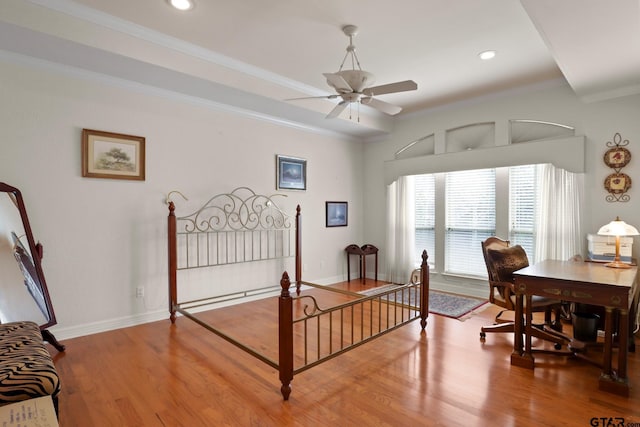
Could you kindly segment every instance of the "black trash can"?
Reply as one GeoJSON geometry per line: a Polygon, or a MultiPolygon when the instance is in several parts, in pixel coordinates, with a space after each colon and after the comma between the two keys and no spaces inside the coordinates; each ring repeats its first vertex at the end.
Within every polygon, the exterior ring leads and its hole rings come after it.
{"type": "Polygon", "coordinates": [[[585,342],[593,342],[597,341],[597,337],[598,325],[600,317],[599,315],[593,313],[579,312],[573,312],[572,317],[573,335],[575,339],[585,342]]]}

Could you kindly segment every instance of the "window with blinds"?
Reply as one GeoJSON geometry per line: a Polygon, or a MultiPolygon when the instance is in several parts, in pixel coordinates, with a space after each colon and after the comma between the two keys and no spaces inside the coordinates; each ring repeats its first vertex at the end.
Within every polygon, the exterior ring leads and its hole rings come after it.
{"type": "Polygon", "coordinates": [[[429,257],[428,261],[431,265],[435,264],[435,176],[432,174],[415,176],[415,253],[420,257],[423,251],[426,250],[429,257]]]}
{"type": "Polygon", "coordinates": [[[537,202],[536,165],[526,165],[509,168],[509,174],[496,176],[496,169],[489,169],[453,172],[446,173],[444,190],[435,188],[435,175],[431,174],[415,176],[415,228],[416,254],[427,249],[430,264],[435,265],[436,256],[444,258],[444,273],[486,277],[486,268],[481,250],[481,242],[496,233],[496,188],[504,189],[505,194],[500,194],[500,199],[509,201],[509,224],[501,224],[500,229],[510,230],[508,237],[512,245],[522,245],[532,262],[535,251],[535,219],[537,202]],[[444,228],[445,241],[437,244],[444,246],[444,253],[436,253],[436,231],[444,228]],[[445,212],[445,224],[435,224],[436,212],[445,212]],[[508,178],[508,182],[496,182],[508,178]]]}
{"type": "Polygon", "coordinates": [[[446,273],[469,275],[486,275],[486,268],[481,250],[481,242],[487,238],[495,234],[496,225],[495,188],[495,169],[490,169],[450,172],[446,174],[446,195],[445,254],[445,269],[446,273]]]}
{"type": "Polygon", "coordinates": [[[524,165],[526,166],[509,167],[509,195],[510,205],[509,214],[510,218],[509,227],[509,239],[512,245],[521,245],[525,250],[530,260],[533,260],[535,252],[535,240],[534,236],[535,226],[536,194],[536,165],[524,165]]]}

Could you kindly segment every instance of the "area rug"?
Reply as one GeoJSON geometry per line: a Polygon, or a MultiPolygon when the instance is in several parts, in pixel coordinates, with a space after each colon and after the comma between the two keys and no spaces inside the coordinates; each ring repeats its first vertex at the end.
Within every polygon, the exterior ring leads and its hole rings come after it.
{"type": "MultiPolygon", "coordinates": [[[[463,320],[468,315],[484,306],[488,301],[484,299],[442,292],[434,290],[429,290],[429,312],[451,318],[463,320]]],[[[402,304],[417,306],[419,293],[413,288],[408,292],[404,292],[402,304]]],[[[358,293],[368,296],[387,291],[392,289],[398,285],[386,285],[380,287],[366,290],[358,293]]],[[[389,294],[389,301],[395,301],[395,294],[389,294]]]]}
{"type": "Polygon", "coordinates": [[[484,306],[488,301],[483,299],[441,292],[439,291],[430,290],[429,295],[429,312],[456,319],[460,319],[484,306]]]}

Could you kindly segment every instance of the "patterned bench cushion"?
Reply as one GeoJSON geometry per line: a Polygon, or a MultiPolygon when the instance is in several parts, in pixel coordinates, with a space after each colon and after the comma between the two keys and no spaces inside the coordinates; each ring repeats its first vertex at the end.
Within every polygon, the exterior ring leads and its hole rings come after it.
{"type": "Polygon", "coordinates": [[[33,322],[13,322],[0,325],[0,406],[6,404],[31,398],[49,395],[55,400],[60,392],[60,381],[51,357],[42,339],[40,328],[33,322]]]}

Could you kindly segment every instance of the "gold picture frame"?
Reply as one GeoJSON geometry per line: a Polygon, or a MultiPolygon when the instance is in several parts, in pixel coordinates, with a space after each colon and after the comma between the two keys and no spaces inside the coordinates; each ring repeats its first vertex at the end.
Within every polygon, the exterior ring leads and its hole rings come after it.
{"type": "Polygon", "coordinates": [[[83,129],[82,134],[82,176],[86,177],[145,181],[145,138],[143,137],[95,130],[83,129]]]}

